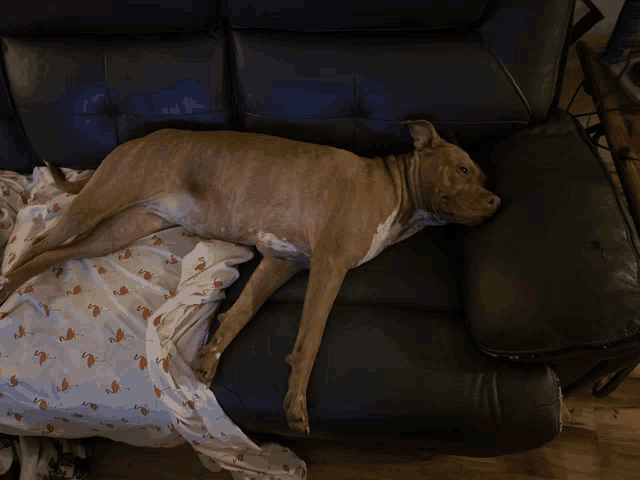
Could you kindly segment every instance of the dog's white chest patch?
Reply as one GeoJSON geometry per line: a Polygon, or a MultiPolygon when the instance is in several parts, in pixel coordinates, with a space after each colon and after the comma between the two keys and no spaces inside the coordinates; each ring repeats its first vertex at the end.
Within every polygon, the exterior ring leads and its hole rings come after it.
{"type": "Polygon", "coordinates": [[[409,237],[417,232],[427,226],[439,226],[447,224],[448,222],[437,219],[434,214],[418,208],[405,226],[398,221],[399,211],[397,208],[383,223],[379,224],[377,230],[372,239],[372,243],[367,254],[356,266],[358,266],[370,260],[380,254],[384,249],[409,237]]]}

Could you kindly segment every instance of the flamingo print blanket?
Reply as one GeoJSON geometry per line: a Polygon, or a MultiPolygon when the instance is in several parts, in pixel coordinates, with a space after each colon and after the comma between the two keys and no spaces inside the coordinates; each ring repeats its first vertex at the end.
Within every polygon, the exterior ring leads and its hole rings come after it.
{"type": "MultiPolygon", "coordinates": [[[[239,277],[236,265],[252,258],[253,252],[246,247],[221,241],[206,241],[176,226],[141,239],[123,250],[101,257],[69,261],[28,281],[0,307],[0,434],[13,435],[20,439],[0,443],[0,470],[11,464],[10,457],[19,457],[22,471],[51,468],[48,460],[62,450],[51,443],[82,438],[100,436],[138,446],[173,447],[189,441],[209,470],[229,469],[236,479],[305,479],[307,466],[292,451],[275,444],[257,446],[223,412],[210,389],[199,381],[192,372],[196,353],[203,345],[225,289],[239,277]]],[[[3,270],[16,260],[35,236],[53,226],[73,197],[58,190],[47,168],[37,167],[29,177],[0,170],[0,249],[3,253],[3,270]]],[[[85,178],[93,172],[63,169],[70,180],[85,178]]]]}

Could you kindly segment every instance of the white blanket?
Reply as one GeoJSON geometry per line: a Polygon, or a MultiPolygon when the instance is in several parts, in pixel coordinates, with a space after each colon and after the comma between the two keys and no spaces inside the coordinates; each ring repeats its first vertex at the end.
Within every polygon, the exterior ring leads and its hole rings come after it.
{"type": "MultiPolygon", "coordinates": [[[[223,290],[239,277],[236,265],[252,258],[251,249],[222,241],[206,241],[177,226],[148,236],[120,251],[104,256],[66,262],[28,281],[0,307],[0,434],[72,439],[100,436],[138,446],[172,447],[188,441],[209,470],[229,469],[237,479],[301,479],[306,477],[306,464],[288,449],[272,444],[258,447],[224,414],[210,389],[194,376],[192,368],[196,353],[205,342],[212,318],[224,296],[223,290]]],[[[74,196],[58,191],[48,170],[39,167],[28,177],[0,170],[0,248],[4,248],[3,271],[20,256],[36,235],[53,226],[74,196]]],[[[87,177],[92,171],[77,172],[63,169],[71,180],[87,177]]],[[[0,449],[0,469],[7,464],[11,449],[0,449]]],[[[37,456],[29,469],[37,469],[37,456]]],[[[22,454],[23,472],[28,463],[22,454]]]]}

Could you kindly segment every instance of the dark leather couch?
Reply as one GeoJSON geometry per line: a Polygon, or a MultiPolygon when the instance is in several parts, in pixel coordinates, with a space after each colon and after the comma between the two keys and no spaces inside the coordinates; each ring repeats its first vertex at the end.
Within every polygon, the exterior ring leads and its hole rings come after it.
{"type": "MultiPolygon", "coordinates": [[[[485,225],[474,229],[458,226],[431,227],[385,251],[379,257],[349,273],[330,316],[308,388],[311,435],[298,436],[288,428],[282,406],[290,369],[284,360],[294,344],[308,274],[300,274],[276,293],[224,354],[212,388],[229,417],[256,439],[276,439],[298,451],[314,440],[325,445],[393,450],[411,460],[431,452],[473,456],[493,456],[538,448],[561,432],[561,398],[612,374],[626,371],[640,361],[637,337],[640,332],[639,240],[624,199],[617,193],[603,164],[577,121],[557,106],[573,14],[573,0],[396,0],[392,2],[350,2],[330,0],[190,0],[59,2],[24,0],[2,4],[0,20],[3,47],[0,98],[0,168],[29,173],[45,160],[70,168],[95,168],[117,145],[161,128],[246,130],[336,146],[370,157],[411,150],[411,138],[403,119],[431,118],[443,136],[465,148],[482,167],[503,204],[498,214],[485,225]]],[[[230,288],[223,310],[236,299],[260,255],[241,267],[241,279],[230,288]]],[[[594,393],[607,394],[615,382],[594,393]]]]}

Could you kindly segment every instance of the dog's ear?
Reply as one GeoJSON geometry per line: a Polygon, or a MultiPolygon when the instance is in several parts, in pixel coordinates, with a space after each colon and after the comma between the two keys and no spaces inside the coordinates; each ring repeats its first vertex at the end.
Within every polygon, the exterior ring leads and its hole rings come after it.
{"type": "Polygon", "coordinates": [[[416,150],[421,150],[424,148],[434,148],[446,142],[439,136],[431,123],[425,120],[407,120],[402,123],[409,125],[410,132],[414,140],[414,145],[416,150]]]}

